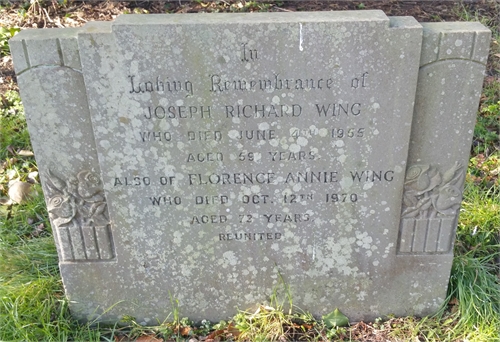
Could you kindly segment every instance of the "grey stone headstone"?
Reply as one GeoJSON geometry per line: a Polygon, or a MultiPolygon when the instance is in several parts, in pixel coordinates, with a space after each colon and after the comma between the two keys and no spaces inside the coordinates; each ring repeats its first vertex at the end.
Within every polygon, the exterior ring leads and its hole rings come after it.
{"type": "Polygon", "coordinates": [[[453,253],[453,242],[490,32],[479,23],[418,23],[411,17],[387,17],[380,11],[234,14],[124,15],[111,22],[94,22],[78,29],[24,30],[10,42],[19,83],[60,258],[61,273],[74,316],[83,320],[115,321],[128,314],[144,325],[164,320],[172,310],[170,298],[178,299],[181,315],[196,320],[220,320],[265,301],[282,279],[289,286],[295,306],[319,316],[339,307],[352,320],[370,320],[382,315],[427,315],[438,309],[445,297],[453,253]]]}

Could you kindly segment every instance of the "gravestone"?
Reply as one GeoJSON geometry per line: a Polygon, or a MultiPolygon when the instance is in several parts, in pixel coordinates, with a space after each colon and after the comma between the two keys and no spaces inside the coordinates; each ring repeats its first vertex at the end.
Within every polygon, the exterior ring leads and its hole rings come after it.
{"type": "Polygon", "coordinates": [[[382,11],[233,14],[124,15],[111,22],[91,22],[79,29],[24,30],[10,42],[30,132],[58,250],[62,277],[73,315],[82,320],[116,321],[127,314],[144,325],[164,320],[172,310],[171,298],[178,299],[181,316],[216,321],[234,315],[237,309],[249,309],[266,300],[282,279],[289,286],[295,305],[318,316],[339,308],[352,320],[369,320],[384,315],[426,315],[435,312],[445,299],[453,254],[454,235],[491,32],[479,23],[419,23],[410,17],[386,17],[382,11]]]}

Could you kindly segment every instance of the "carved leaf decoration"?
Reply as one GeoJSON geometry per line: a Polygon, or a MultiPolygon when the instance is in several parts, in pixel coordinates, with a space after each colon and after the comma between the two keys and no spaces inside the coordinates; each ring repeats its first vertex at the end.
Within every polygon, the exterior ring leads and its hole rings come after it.
{"type": "Polygon", "coordinates": [[[421,195],[427,192],[431,191],[435,188],[441,183],[442,179],[440,174],[438,173],[436,173],[430,180],[428,185],[426,189],[418,193],[418,195],[421,195]]]}
{"type": "Polygon", "coordinates": [[[58,224],[61,228],[62,227],[69,223],[73,220],[73,217],[69,218],[58,218],[58,224]]]}
{"type": "Polygon", "coordinates": [[[90,209],[89,216],[92,217],[102,215],[106,209],[106,203],[104,202],[99,202],[97,203],[93,203],[90,209]]]}
{"type": "Polygon", "coordinates": [[[418,201],[417,192],[413,190],[409,189],[411,190],[408,190],[404,193],[403,200],[404,205],[408,207],[413,207],[417,205],[418,201]]]}
{"type": "Polygon", "coordinates": [[[77,198],[79,197],[78,194],[77,189],[78,185],[78,181],[76,178],[72,177],[70,177],[67,182],[67,187],[66,189],[67,193],[77,198]]]}
{"type": "Polygon", "coordinates": [[[422,199],[417,203],[417,205],[413,207],[407,208],[403,211],[402,216],[409,218],[413,218],[417,216],[420,212],[426,210],[430,208],[432,204],[431,198],[427,197],[422,199]]]}
{"type": "Polygon", "coordinates": [[[45,185],[50,196],[52,196],[58,194],[63,194],[63,191],[59,190],[51,181],[49,178],[45,184],[45,185]]]}
{"type": "Polygon", "coordinates": [[[49,184],[54,188],[60,192],[63,192],[66,187],[66,183],[53,174],[49,169],[48,171],[49,177],[49,184]]]}
{"type": "Polygon", "coordinates": [[[406,208],[402,215],[403,217],[408,218],[413,218],[417,217],[419,213],[419,210],[420,209],[412,207],[414,208],[406,208]]]}
{"type": "MultiPolygon", "coordinates": [[[[454,180],[455,173],[462,168],[462,165],[460,163],[456,162],[455,162],[454,166],[453,166],[448,170],[444,173],[443,178],[443,184],[445,184],[449,183],[454,180]]],[[[459,178],[457,177],[455,177],[455,178],[459,178]]]]}
{"type": "Polygon", "coordinates": [[[88,203],[99,203],[104,201],[104,195],[101,193],[100,193],[88,198],[84,198],[84,201],[88,203]]]}
{"type": "Polygon", "coordinates": [[[459,171],[461,172],[456,172],[455,176],[454,177],[448,184],[451,185],[456,185],[461,184],[464,182],[465,172],[459,171]]]}

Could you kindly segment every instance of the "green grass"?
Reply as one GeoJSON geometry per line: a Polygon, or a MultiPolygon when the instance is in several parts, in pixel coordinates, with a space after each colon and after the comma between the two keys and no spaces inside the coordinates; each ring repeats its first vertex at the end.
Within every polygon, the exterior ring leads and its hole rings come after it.
{"type": "MultiPolygon", "coordinates": [[[[214,324],[205,321],[199,328],[180,316],[182,309],[172,297],[172,314],[167,321],[158,323],[155,327],[144,327],[136,323],[132,317],[128,317],[118,326],[107,326],[77,323],[70,316],[59,273],[57,255],[40,185],[36,184],[34,197],[22,205],[0,206],[0,341],[115,341],[115,337],[126,336],[132,338],[157,336],[167,339],[182,340],[194,336],[209,336],[232,340],[270,341],[282,338],[294,339],[351,341],[362,339],[360,326],[336,327],[331,325],[331,320],[318,320],[294,307],[289,289],[284,280],[275,288],[268,301],[252,312],[240,311],[228,322],[222,321],[214,324]]],[[[494,55],[500,53],[498,14],[470,12],[464,5],[456,9],[463,20],[479,20],[494,30],[488,72],[491,77],[487,77],[477,123],[474,132],[474,141],[457,233],[457,238],[448,294],[445,304],[437,315],[423,318],[407,317],[400,318],[388,317],[379,319],[369,326],[373,334],[395,341],[500,341],[500,285],[499,281],[500,221],[500,141],[500,83],[497,78],[500,67],[500,58],[494,55]]],[[[18,155],[19,150],[31,150],[21,99],[16,91],[9,91],[1,95],[0,118],[0,197],[6,197],[10,181],[17,179],[25,180],[38,169],[33,157],[18,155]]],[[[230,11],[252,11],[267,10],[270,5],[249,1],[240,4],[221,2],[221,6],[230,7],[230,11]]],[[[3,28],[0,32],[0,48],[2,55],[9,53],[5,40],[16,32],[3,28]]],[[[337,318],[333,315],[324,318],[337,318]]]]}
{"type": "MultiPolygon", "coordinates": [[[[479,116],[478,116],[474,132],[475,139],[474,140],[474,150],[475,154],[483,154],[487,156],[494,155],[498,159],[498,151],[500,144],[500,101],[491,104],[483,103],[479,116]]],[[[497,88],[498,84],[495,83],[497,88]]]]}
{"type": "Polygon", "coordinates": [[[7,147],[11,146],[14,150],[19,149],[30,149],[30,141],[29,134],[26,128],[26,122],[24,116],[24,111],[18,91],[9,90],[4,94],[0,95],[1,104],[0,111],[0,117],[2,124],[0,127],[0,144],[1,148],[0,153],[0,160],[4,161],[8,156],[12,156],[12,154],[7,147]]]}

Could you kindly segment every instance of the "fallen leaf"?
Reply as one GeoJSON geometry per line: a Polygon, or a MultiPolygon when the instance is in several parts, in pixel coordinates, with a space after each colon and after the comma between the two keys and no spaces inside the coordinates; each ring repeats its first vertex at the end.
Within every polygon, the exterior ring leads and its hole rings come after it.
{"type": "Polygon", "coordinates": [[[139,342],[161,342],[165,341],[161,338],[158,338],[154,335],[144,335],[139,337],[134,341],[139,342]]]}
{"type": "Polygon", "coordinates": [[[1,198],[0,199],[0,204],[3,205],[8,206],[13,204],[13,201],[12,200],[8,198],[3,197],[1,198]]]}
{"type": "Polygon", "coordinates": [[[21,150],[17,152],[17,155],[22,156],[34,156],[34,153],[32,151],[26,150],[21,150]]]}
{"type": "Polygon", "coordinates": [[[302,326],[307,330],[311,330],[313,327],[313,325],[311,324],[303,323],[302,326]]]}
{"type": "Polygon", "coordinates": [[[241,333],[241,331],[236,328],[232,322],[229,324],[226,329],[228,334],[230,334],[235,337],[238,338],[238,337],[241,333]]]}
{"type": "Polygon", "coordinates": [[[115,342],[132,342],[137,340],[133,339],[130,338],[126,335],[115,335],[114,338],[115,342]]]}
{"type": "Polygon", "coordinates": [[[16,180],[14,179],[19,178],[16,170],[15,169],[11,169],[7,171],[7,176],[9,179],[11,181],[16,180]]]}
{"type": "Polygon", "coordinates": [[[180,332],[181,335],[184,336],[188,336],[191,330],[191,327],[187,326],[183,327],[181,327],[180,332]]]}
{"type": "Polygon", "coordinates": [[[19,204],[23,202],[30,197],[30,196],[32,192],[31,184],[25,182],[17,181],[11,185],[8,191],[8,194],[11,200],[19,204]]]}
{"type": "Polygon", "coordinates": [[[38,237],[45,229],[45,227],[43,223],[42,223],[35,227],[35,228],[32,234],[31,235],[35,237],[38,237]]]}
{"type": "Polygon", "coordinates": [[[212,340],[219,336],[223,335],[225,331],[226,330],[216,330],[212,332],[205,338],[209,339],[213,339],[212,340]]]}
{"type": "Polygon", "coordinates": [[[13,147],[14,146],[8,145],[6,148],[7,151],[13,155],[16,155],[17,154],[13,147]]]}
{"type": "Polygon", "coordinates": [[[35,183],[39,182],[37,180],[39,175],[38,171],[33,171],[28,173],[28,179],[30,179],[35,183]]]}

